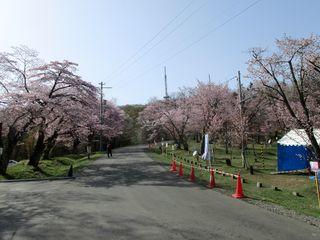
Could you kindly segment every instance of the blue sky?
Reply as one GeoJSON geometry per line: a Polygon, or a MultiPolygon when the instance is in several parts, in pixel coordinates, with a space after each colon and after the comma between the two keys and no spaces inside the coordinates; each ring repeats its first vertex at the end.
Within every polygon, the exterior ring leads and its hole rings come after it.
{"type": "MultiPolygon", "coordinates": [[[[248,57],[247,49],[257,46],[273,48],[275,38],[280,38],[285,34],[295,37],[305,37],[312,33],[319,34],[319,18],[320,0],[262,0],[241,15],[214,31],[206,38],[167,61],[173,55],[240,12],[255,1],[249,0],[104,0],[0,0],[0,51],[10,51],[11,46],[24,44],[39,51],[41,57],[47,61],[67,59],[78,63],[81,76],[96,85],[102,81],[114,88],[105,90],[106,99],[115,99],[118,104],[146,103],[151,97],[160,97],[164,96],[163,66],[167,67],[169,93],[173,92],[184,86],[195,86],[197,79],[207,81],[209,72],[213,82],[223,82],[236,75],[239,69],[245,76],[248,57]],[[166,25],[171,20],[184,10],[164,31],[125,65],[122,64],[166,25]],[[154,44],[158,45],[149,50],[154,44]]],[[[236,81],[229,81],[230,87],[236,87],[236,81]]]]}

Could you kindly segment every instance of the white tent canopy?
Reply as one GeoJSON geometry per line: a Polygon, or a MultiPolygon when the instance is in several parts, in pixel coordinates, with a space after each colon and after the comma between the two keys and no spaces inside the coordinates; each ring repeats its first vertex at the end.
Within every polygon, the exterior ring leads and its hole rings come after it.
{"type": "MultiPolygon", "coordinates": [[[[311,144],[309,139],[304,129],[294,129],[292,130],[291,130],[281,138],[278,142],[278,144],[284,145],[287,146],[310,146],[311,144]]],[[[315,129],[314,132],[315,137],[319,145],[320,143],[320,129],[315,129]]]]}

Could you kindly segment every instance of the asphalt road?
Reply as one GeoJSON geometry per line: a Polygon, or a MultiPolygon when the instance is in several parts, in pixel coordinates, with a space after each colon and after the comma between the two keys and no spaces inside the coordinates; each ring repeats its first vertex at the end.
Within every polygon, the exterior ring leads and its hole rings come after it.
{"type": "Polygon", "coordinates": [[[272,213],[258,207],[191,183],[181,179],[153,161],[144,153],[141,147],[120,148],[112,159],[102,159],[98,160],[78,176],[76,180],[15,183],[0,183],[0,239],[60,239],[75,239],[79,240],[102,239],[209,239],[320,239],[320,229],[299,221],[272,213]]]}

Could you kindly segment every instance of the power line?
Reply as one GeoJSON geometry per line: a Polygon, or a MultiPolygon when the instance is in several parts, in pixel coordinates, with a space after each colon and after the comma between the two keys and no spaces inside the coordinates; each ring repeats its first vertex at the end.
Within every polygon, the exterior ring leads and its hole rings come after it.
{"type": "MultiPolygon", "coordinates": [[[[197,27],[197,30],[192,32],[186,37],[183,38],[185,39],[180,42],[180,45],[183,45],[181,44],[187,42],[187,40],[194,36],[196,31],[200,30],[198,29],[204,29],[202,28],[209,26],[207,25],[211,26],[213,21],[216,20],[216,16],[215,16],[212,18],[204,24],[203,24],[199,27],[197,27]]],[[[234,7],[241,4],[241,2],[237,1],[236,4],[235,4],[231,7],[226,8],[221,11],[219,11],[219,15],[222,15],[227,12],[234,7]]],[[[174,47],[172,48],[170,48],[168,52],[170,53],[171,52],[176,48],[174,47]]]]}
{"type": "Polygon", "coordinates": [[[240,11],[233,15],[225,21],[217,26],[215,27],[211,30],[204,34],[200,37],[183,48],[173,54],[164,60],[160,62],[152,67],[148,69],[142,73],[133,78],[133,80],[137,79],[156,68],[171,60],[177,56],[178,55],[182,53],[206,38],[210,36],[210,34],[211,34],[224,26],[238,17],[243,14],[251,8],[263,0],[256,0],[240,11]]]}
{"type": "Polygon", "coordinates": [[[123,69],[119,72],[118,71],[118,75],[108,80],[110,81],[114,79],[119,77],[119,75],[120,75],[135,64],[152,50],[156,47],[166,39],[180,28],[182,27],[184,23],[185,23],[196,13],[200,10],[207,4],[209,0],[208,0],[203,4],[201,5],[196,9],[192,12],[178,24],[178,25],[165,35],[158,41],[154,44],[146,51],[136,59],[129,65],[123,69]]]}
{"type": "Polygon", "coordinates": [[[220,83],[223,85],[229,85],[229,82],[235,79],[237,79],[237,76],[235,76],[233,77],[228,79],[220,83]]]}
{"type": "Polygon", "coordinates": [[[103,89],[109,89],[113,87],[109,87],[103,86],[106,84],[102,82],[99,83],[100,87],[100,127],[99,144],[99,149],[101,153],[103,149],[102,142],[102,132],[103,116],[103,89]]]}
{"type": "MultiPolygon", "coordinates": [[[[228,7],[220,11],[218,15],[224,15],[231,9],[241,4],[239,1],[235,0],[235,3],[228,7]]],[[[213,21],[216,20],[216,16],[212,18],[204,24],[203,24],[199,27],[197,27],[197,31],[200,29],[202,29],[207,26],[212,24],[213,21]]],[[[179,45],[184,45],[182,44],[187,43],[187,39],[189,39],[194,36],[196,31],[194,31],[191,33],[181,41],[180,41],[179,45]]],[[[185,20],[191,17],[195,12],[199,10],[206,5],[207,2],[206,2],[202,5],[188,16],[185,20]]],[[[168,54],[175,50],[175,47],[171,47],[166,53],[166,54],[161,55],[164,56],[159,58],[163,58],[168,54]]],[[[114,84],[118,86],[120,82],[118,82],[114,84]]],[[[112,80],[118,77],[117,76],[112,79],[110,80],[112,80]]],[[[118,74],[120,74],[124,71],[122,71],[118,74]]],[[[170,33],[166,34],[168,35],[169,34],[170,36],[170,33]]],[[[129,65],[129,67],[127,69],[131,67],[129,65]]],[[[171,30],[174,31],[175,29],[171,30]]],[[[178,24],[181,25],[181,24],[182,23],[178,24]]]]}
{"type": "Polygon", "coordinates": [[[104,79],[109,78],[115,74],[121,69],[129,62],[133,59],[145,48],[154,40],[163,32],[177,19],[192,5],[195,0],[191,0],[183,9],[168,22],[150,39],[146,42],[132,55],[128,58],[115,69],[109,76],[104,79]]]}

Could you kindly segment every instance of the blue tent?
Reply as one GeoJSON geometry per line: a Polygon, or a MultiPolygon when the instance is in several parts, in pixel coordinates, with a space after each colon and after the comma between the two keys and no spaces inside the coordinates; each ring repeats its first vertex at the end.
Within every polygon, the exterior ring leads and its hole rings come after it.
{"type": "MultiPolygon", "coordinates": [[[[310,147],[310,142],[304,130],[302,129],[295,129],[290,131],[281,138],[278,142],[278,171],[285,171],[300,170],[305,169],[309,167],[309,161],[313,155],[311,145],[310,147]]],[[[320,143],[320,130],[313,130],[318,143],[320,143]]]]}

